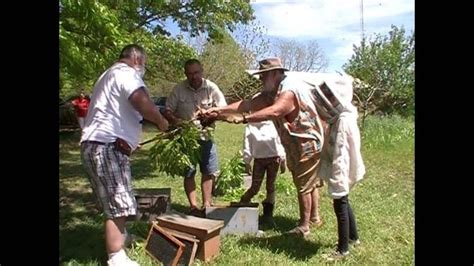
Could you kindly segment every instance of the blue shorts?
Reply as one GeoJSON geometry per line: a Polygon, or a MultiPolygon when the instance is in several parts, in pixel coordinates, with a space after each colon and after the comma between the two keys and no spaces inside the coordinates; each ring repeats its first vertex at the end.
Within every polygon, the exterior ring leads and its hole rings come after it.
{"type": "MultiPolygon", "coordinates": [[[[201,148],[201,160],[199,164],[201,173],[204,176],[216,175],[218,172],[218,161],[216,145],[212,140],[208,140],[204,141],[200,140],[201,148]]],[[[185,173],[185,178],[191,178],[195,176],[196,172],[196,167],[192,167],[185,173]]]]}

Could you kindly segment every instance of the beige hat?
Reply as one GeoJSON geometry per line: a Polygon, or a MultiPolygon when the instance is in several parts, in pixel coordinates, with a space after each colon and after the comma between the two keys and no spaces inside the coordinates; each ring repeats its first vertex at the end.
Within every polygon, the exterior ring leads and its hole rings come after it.
{"type": "Polygon", "coordinates": [[[283,67],[280,59],[276,57],[274,58],[269,58],[259,61],[259,70],[252,74],[253,75],[259,74],[268,71],[281,69],[282,70],[287,71],[289,70],[283,67]]]}

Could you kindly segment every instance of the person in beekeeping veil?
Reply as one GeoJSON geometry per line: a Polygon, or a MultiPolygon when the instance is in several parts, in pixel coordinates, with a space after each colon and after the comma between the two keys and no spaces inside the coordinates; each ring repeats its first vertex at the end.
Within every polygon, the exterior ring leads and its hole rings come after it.
{"type": "Polygon", "coordinates": [[[357,108],[351,103],[353,94],[352,79],[348,76],[342,76],[332,79],[328,79],[323,82],[313,90],[317,111],[321,118],[329,124],[329,135],[325,142],[321,156],[321,167],[318,175],[324,179],[328,185],[329,194],[333,200],[333,207],[337,218],[338,232],[338,242],[336,251],[327,259],[334,259],[345,256],[349,254],[349,244],[360,244],[357,228],[355,216],[348,199],[351,188],[362,179],[365,173],[365,168],[360,150],[361,146],[360,132],[357,123],[357,108]]]}

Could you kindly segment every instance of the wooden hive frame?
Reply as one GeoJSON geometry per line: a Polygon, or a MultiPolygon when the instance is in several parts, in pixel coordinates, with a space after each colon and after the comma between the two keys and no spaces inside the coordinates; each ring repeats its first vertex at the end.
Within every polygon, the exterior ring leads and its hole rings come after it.
{"type": "Polygon", "coordinates": [[[146,241],[145,248],[146,253],[154,259],[166,265],[176,266],[182,255],[185,247],[183,243],[174,237],[159,226],[158,226],[156,222],[153,222],[151,227],[146,241]],[[157,245],[161,244],[159,249],[157,249],[157,245]]]}
{"type": "Polygon", "coordinates": [[[186,245],[185,247],[182,255],[178,262],[180,266],[181,265],[185,265],[189,266],[193,264],[196,254],[198,246],[200,240],[196,238],[196,236],[182,232],[171,229],[164,227],[161,228],[166,231],[186,245]]]}

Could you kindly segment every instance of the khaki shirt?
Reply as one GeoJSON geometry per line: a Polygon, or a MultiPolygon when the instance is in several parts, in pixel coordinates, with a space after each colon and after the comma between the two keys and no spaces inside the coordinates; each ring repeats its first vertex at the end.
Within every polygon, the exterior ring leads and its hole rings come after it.
{"type": "Polygon", "coordinates": [[[170,110],[179,118],[187,120],[191,120],[193,118],[193,114],[199,109],[197,108],[206,109],[218,106],[223,106],[227,105],[225,97],[216,84],[204,78],[201,87],[196,90],[192,88],[187,80],[185,80],[176,85],[166,102],[166,109],[170,110]]]}

